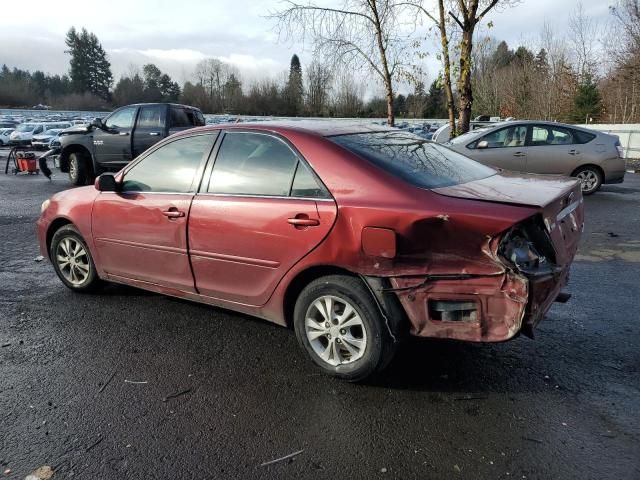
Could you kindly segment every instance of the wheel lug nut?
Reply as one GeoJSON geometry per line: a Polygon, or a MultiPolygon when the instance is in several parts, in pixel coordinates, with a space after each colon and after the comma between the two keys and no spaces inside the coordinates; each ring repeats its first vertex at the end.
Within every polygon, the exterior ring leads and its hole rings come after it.
{"type": "Polygon", "coordinates": [[[337,343],[341,343],[341,339],[339,338],[336,339],[337,343]]]}
{"type": "Polygon", "coordinates": [[[330,326],[329,322],[326,322],[325,325],[326,328],[330,328],[330,326]]]}
{"type": "Polygon", "coordinates": [[[331,334],[327,334],[327,338],[330,339],[331,339],[331,334]]]}
{"type": "Polygon", "coordinates": [[[341,335],[345,335],[346,334],[346,330],[345,329],[341,329],[340,332],[341,335]]]}

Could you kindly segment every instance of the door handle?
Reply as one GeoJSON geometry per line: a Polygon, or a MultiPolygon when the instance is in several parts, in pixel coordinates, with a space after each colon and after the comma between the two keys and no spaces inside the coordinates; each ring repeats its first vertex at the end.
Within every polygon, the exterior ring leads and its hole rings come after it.
{"type": "Polygon", "coordinates": [[[571,150],[567,153],[571,155],[576,155],[580,152],[574,149],[571,150]]]}
{"type": "Polygon", "coordinates": [[[169,209],[161,212],[161,213],[170,219],[180,218],[185,216],[185,212],[177,210],[175,207],[173,207],[169,209]]]}
{"type": "Polygon", "coordinates": [[[161,134],[158,132],[150,132],[149,135],[152,136],[158,136],[161,134]]]}
{"type": "Polygon", "coordinates": [[[122,136],[128,136],[129,134],[129,132],[119,132],[119,135],[122,136]]]}
{"type": "Polygon", "coordinates": [[[521,157],[526,156],[526,153],[522,152],[517,152],[512,155],[516,157],[521,157]]]}
{"type": "Polygon", "coordinates": [[[305,217],[300,218],[298,217],[290,218],[289,217],[288,222],[296,227],[301,227],[318,226],[321,222],[317,219],[309,218],[305,216],[305,217]]]}

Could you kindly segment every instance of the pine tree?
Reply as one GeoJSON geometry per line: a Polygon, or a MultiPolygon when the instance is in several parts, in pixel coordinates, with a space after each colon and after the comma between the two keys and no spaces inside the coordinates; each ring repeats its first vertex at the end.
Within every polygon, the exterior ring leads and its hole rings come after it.
{"type": "Polygon", "coordinates": [[[68,48],[65,52],[71,54],[70,67],[70,74],[73,90],[77,93],[83,93],[90,92],[108,101],[110,95],[109,91],[113,82],[111,67],[104,50],[95,34],[88,32],[84,27],[79,34],[73,26],[67,34],[65,41],[68,48]]]}
{"type": "Polygon", "coordinates": [[[598,118],[602,110],[602,105],[601,96],[596,83],[590,74],[586,74],[584,79],[578,85],[574,101],[573,120],[577,122],[588,122],[590,118],[598,118]]]}
{"type": "Polygon", "coordinates": [[[290,66],[289,79],[287,85],[287,99],[289,114],[292,115],[298,115],[302,112],[303,106],[303,82],[301,64],[298,56],[294,54],[291,59],[290,66]]]}

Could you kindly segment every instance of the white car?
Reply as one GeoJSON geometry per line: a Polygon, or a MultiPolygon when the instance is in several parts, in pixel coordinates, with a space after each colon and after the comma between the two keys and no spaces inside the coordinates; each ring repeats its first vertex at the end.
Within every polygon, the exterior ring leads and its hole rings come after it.
{"type": "Polygon", "coordinates": [[[27,122],[17,126],[15,130],[10,134],[9,141],[10,144],[26,145],[30,145],[34,135],[42,134],[46,130],[57,128],[61,129],[68,128],[72,126],[70,122],[27,122]]]}
{"type": "Polygon", "coordinates": [[[9,143],[9,139],[10,135],[14,130],[14,128],[0,128],[0,146],[8,145],[9,143]]]}
{"type": "Polygon", "coordinates": [[[56,138],[61,131],[65,129],[62,128],[54,128],[47,130],[41,134],[33,135],[31,142],[32,147],[37,149],[40,148],[46,149],[50,148],[50,144],[53,139],[56,138]]]}

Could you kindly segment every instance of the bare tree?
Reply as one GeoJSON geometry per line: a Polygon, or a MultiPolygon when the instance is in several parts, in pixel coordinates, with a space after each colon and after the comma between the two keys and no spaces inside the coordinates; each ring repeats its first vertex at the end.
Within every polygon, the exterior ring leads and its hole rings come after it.
{"type": "Polygon", "coordinates": [[[344,74],[336,79],[332,106],[335,116],[342,117],[356,117],[362,109],[363,105],[362,99],[363,95],[363,88],[362,84],[358,84],[350,74],[344,74]]]}
{"type": "Polygon", "coordinates": [[[472,63],[473,37],[476,28],[487,14],[499,4],[507,6],[518,2],[518,0],[437,0],[438,10],[437,14],[430,12],[424,5],[424,0],[410,0],[401,4],[416,9],[438,28],[441,42],[441,54],[443,65],[443,80],[447,97],[449,120],[450,127],[453,134],[463,133],[469,130],[473,100],[472,87],[472,63]],[[455,122],[455,108],[452,89],[450,42],[457,26],[459,30],[459,41],[457,46],[458,62],[458,77],[456,83],[456,87],[458,99],[458,129],[455,122]]]}
{"type": "Polygon", "coordinates": [[[575,65],[581,82],[588,76],[595,76],[597,68],[596,52],[597,44],[597,38],[599,33],[597,23],[585,14],[582,2],[578,2],[575,10],[569,17],[569,32],[568,39],[571,47],[575,65]]]}
{"type": "Polygon", "coordinates": [[[313,3],[301,4],[288,0],[284,9],[271,15],[277,22],[277,28],[280,34],[286,36],[294,36],[313,41],[316,55],[337,66],[347,67],[351,70],[359,70],[364,67],[373,72],[379,79],[384,87],[387,104],[387,120],[390,125],[394,124],[393,102],[394,98],[394,83],[403,71],[408,46],[407,37],[402,35],[398,16],[400,12],[395,2],[391,0],[343,0],[340,8],[321,7],[313,3]]]}
{"type": "Polygon", "coordinates": [[[233,75],[236,79],[240,76],[237,68],[215,58],[209,58],[201,61],[196,65],[195,76],[199,84],[203,86],[209,97],[211,111],[220,112],[224,110],[225,102],[225,91],[224,86],[233,75]]]}
{"type": "Polygon", "coordinates": [[[306,74],[306,94],[305,109],[308,115],[313,116],[321,116],[325,115],[328,104],[329,94],[333,77],[331,70],[326,66],[320,63],[314,61],[307,67],[306,74]]]}

